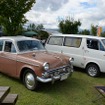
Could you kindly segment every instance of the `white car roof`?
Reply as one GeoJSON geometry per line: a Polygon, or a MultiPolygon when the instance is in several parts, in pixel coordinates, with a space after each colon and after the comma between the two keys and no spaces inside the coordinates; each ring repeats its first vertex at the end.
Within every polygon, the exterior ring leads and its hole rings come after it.
{"type": "Polygon", "coordinates": [[[28,37],[22,36],[4,36],[6,37],[2,36],[4,37],[0,37],[0,39],[12,40],[15,41],[28,40],[39,40],[37,39],[28,37]]]}
{"type": "Polygon", "coordinates": [[[75,34],[53,34],[50,36],[65,36],[63,37],[67,36],[66,37],[72,36],[70,37],[77,37],[88,38],[101,39],[105,39],[105,37],[101,37],[97,36],[87,35],[75,34]]]}

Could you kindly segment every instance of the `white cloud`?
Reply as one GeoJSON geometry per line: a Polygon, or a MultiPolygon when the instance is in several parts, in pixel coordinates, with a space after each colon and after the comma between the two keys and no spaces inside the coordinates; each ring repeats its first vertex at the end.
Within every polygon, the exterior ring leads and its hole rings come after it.
{"type": "Polygon", "coordinates": [[[30,21],[28,22],[40,24],[41,22],[45,27],[46,28],[57,28],[58,26],[58,19],[63,18],[65,18],[67,16],[73,17],[73,18],[77,20],[77,18],[78,20],[79,18],[82,23],[81,28],[89,29],[91,25],[92,24],[101,26],[105,26],[105,13],[104,15],[105,8],[105,4],[104,0],[42,0],[44,1],[40,0],[37,0],[35,5],[34,6],[31,11],[29,11],[26,15],[25,13],[26,18],[30,21]]]}

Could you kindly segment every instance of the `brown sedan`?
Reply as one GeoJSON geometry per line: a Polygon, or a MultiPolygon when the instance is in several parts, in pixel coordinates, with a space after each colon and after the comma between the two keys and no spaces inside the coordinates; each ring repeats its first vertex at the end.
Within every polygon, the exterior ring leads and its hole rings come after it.
{"type": "Polygon", "coordinates": [[[53,53],[46,51],[40,41],[36,39],[20,36],[16,36],[18,37],[1,37],[0,40],[0,72],[4,73],[10,76],[21,79],[26,87],[30,90],[35,90],[37,86],[37,81],[45,83],[50,82],[54,83],[55,80],[62,80],[60,81],[67,79],[69,75],[71,75],[73,71],[72,63],[72,59],[67,56],[65,56],[61,54],[53,53]]]}

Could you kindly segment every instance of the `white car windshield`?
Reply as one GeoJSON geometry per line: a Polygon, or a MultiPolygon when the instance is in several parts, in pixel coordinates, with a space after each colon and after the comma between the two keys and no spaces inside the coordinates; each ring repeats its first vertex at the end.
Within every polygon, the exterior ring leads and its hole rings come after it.
{"type": "Polygon", "coordinates": [[[18,48],[20,52],[30,51],[37,50],[45,50],[45,49],[41,43],[40,41],[34,40],[21,40],[23,41],[18,41],[17,44],[18,48]]]}

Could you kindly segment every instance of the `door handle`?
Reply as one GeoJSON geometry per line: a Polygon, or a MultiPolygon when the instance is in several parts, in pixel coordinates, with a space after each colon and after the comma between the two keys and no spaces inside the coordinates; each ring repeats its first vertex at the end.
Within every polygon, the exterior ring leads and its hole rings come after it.
{"type": "Polygon", "coordinates": [[[71,59],[74,61],[74,58],[71,59]]]}
{"type": "Polygon", "coordinates": [[[62,53],[63,53],[62,49],[61,52],[62,53]]]}
{"type": "Polygon", "coordinates": [[[85,52],[90,52],[87,50],[85,50],[85,52]]]}

